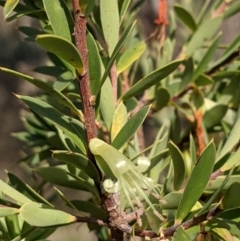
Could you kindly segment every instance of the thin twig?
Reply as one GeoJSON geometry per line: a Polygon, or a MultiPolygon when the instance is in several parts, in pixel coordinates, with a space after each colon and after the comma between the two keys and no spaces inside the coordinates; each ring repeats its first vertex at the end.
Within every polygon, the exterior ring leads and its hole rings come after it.
{"type": "Polygon", "coordinates": [[[118,75],[117,77],[116,61],[115,61],[111,68],[110,73],[110,75],[112,86],[113,95],[115,106],[117,105],[117,89],[118,85],[117,81],[118,75]]]}
{"type": "MultiPolygon", "coordinates": [[[[177,228],[181,226],[184,230],[188,229],[201,223],[204,221],[208,220],[210,217],[209,218],[209,213],[211,213],[211,216],[215,216],[218,212],[214,209],[195,218],[195,217],[179,225],[172,226],[166,229],[161,230],[161,234],[164,238],[173,236],[177,228]]],[[[142,230],[144,231],[135,231],[135,234],[136,236],[145,237],[147,236],[151,238],[158,237],[160,236],[153,232],[155,231],[146,230],[142,230]]],[[[161,238],[160,239],[161,241],[161,238]]]]}
{"type": "Polygon", "coordinates": [[[74,13],[75,21],[75,40],[77,48],[83,61],[84,68],[84,72],[81,74],[79,74],[78,79],[80,91],[83,107],[84,120],[87,139],[88,143],[92,138],[96,137],[96,132],[94,104],[91,102],[92,96],[90,85],[89,71],[88,64],[88,52],[86,40],[86,21],[85,16],[80,13],[79,6],[79,1],[77,0],[72,0],[72,4],[74,13]]]}
{"type": "Polygon", "coordinates": [[[105,221],[100,219],[89,217],[85,217],[75,216],[77,220],[77,222],[86,223],[92,224],[96,224],[100,226],[108,226],[108,223],[105,221]]]}
{"type": "Polygon", "coordinates": [[[216,72],[221,68],[229,64],[235,60],[236,59],[240,57],[240,53],[238,49],[237,51],[233,52],[227,59],[220,63],[216,66],[210,70],[205,74],[209,75],[213,75],[216,72]]]}

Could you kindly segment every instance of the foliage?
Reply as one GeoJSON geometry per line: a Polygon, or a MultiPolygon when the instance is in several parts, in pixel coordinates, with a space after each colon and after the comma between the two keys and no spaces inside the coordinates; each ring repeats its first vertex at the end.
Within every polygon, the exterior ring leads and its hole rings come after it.
{"type": "Polygon", "coordinates": [[[46,240],[58,227],[78,222],[87,222],[91,231],[96,229],[99,240],[108,240],[106,228],[111,228],[113,238],[116,233],[125,233],[143,237],[165,236],[166,240],[240,240],[239,217],[239,176],[240,157],[239,144],[240,130],[239,85],[240,65],[239,58],[240,34],[227,46],[221,45],[220,25],[227,19],[240,11],[239,1],[205,1],[200,10],[194,8],[195,3],[181,1],[168,11],[169,21],[166,16],[167,8],[163,1],[159,1],[159,17],[156,21],[155,32],[146,41],[140,26],[135,20],[144,0],[131,1],[127,0],[110,1],[80,0],[78,13],[75,0],[36,1],[26,0],[21,3],[17,0],[0,1],[4,9],[4,16],[7,23],[26,15],[39,20],[41,28],[21,26],[18,30],[28,36],[23,40],[37,43],[46,50],[51,64],[38,67],[34,71],[45,75],[47,79],[40,79],[3,67],[0,70],[16,76],[37,86],[43,93],[35,97],[16,95],[30,109],[24,113],[23,123],[26,131],[14,133],[15,137],[27,145],[32,153],[19,161],[28,166],[33,178],[34,188],[12,173],[8,172],[8,183],[0,181],[0,239],[6,241],[21,241],[46,240]],[[91,197],[86,201],[80,199],[72,200],[55,187],[52,196],[58,196],[69,208],[66,212],[55,207],[52,198],[43,193],[49,183],[62,187],[91,193],[91,197]],[[149,126],[157,136],[147,148],[148,131],[143,131],[142,125],[149,126]],[[177,29],[183,43],[180,49],[176,35],[177,29]],[[95,121],[98,128],[96,136],[95,121]],[[113,207],[109,204],[112,199],[113,207]]]}

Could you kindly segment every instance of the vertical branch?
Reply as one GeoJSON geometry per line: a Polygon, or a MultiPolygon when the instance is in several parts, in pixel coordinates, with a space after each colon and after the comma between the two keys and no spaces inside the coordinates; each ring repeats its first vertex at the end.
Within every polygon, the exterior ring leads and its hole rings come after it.
{"type": "Polygon", "coordinates": [[[88,62],[88,52],[86,40],[86,20],[84,15],[80,13],[79,5],[79,1],[77,0],[72,0],[72,3],[75,21],[75,40],[77,48],[82,58],[84,67],[84,72],[80,75],[78,75],[78,79],[83,108],[84,118],[85,129],[88,143],[92,138],[96,137],[96,132],[94,104],[92,100],[93,98],[91,91],[89,75],[88,62]]]}
{"type": "Polygon", "coordinates": [[[196,129],[195,127],[197,141],[198,145],[197,151],[197,155],[199,156],[201,152],[202,152],[205,147],[204,136],[204,131],[202,127],[202,119],[203,117],[201,111],[197,111],[193,114],[195,115],[196,123],[196,129]]]}

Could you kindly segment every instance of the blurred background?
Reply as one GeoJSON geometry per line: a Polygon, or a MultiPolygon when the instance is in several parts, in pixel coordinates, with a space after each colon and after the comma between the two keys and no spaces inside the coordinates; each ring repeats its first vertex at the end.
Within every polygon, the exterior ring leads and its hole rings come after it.
{"type": "MultiPolygon", "coordinates": [[[[23,130],[23,127],[21,121],[21,111],[24,106],[14,95],[14,93],[24,95],[34,95],[38,90],[33,86],[24,81],[10,75],[0,72],[0,158],[0,179],[6,179],[5,169],[17,173],[20,177],[24,178],[24,173],[20,167],[15,165],[20,158],[24,156],[21,150],[24,148],[21,143],[12,137],[11,133],[23,130]]],[[[18,26],[35,26],[39,24],[36,21],[26,17],[18,19],[19,20],[8,23],[6,23],[3,18],[2,9],[0,6],[0,66],[10,68],[31,75],[32,69],[42,65],[44,61],[47,61],[46,56],[43,50],[35,44],[22,41],[25,36],[17,31],[18,26]]],[[[159,0],[146,0],[139,15],[139,23],[142,27],[146,36],[153,32],[154,28],[153,22],[157,15],[158,4],[159,0]]],[[[236,36],[240,30],[240,14],[237,14],[223,23],[222,30],[223,33],[221,41],[222,44],[229,44],[236,36]]],[[[80,229],[86,229],[85,225],[73,225],[69,228],[62,228],[62,232],[54,234],[52,241],[53,240],[75,240],[70,237],[76,237],[75,232],[79,233],[80,229]],[[66,239],[63,236],[69,237],[66,239]]],[[[181,45],[181,37],[180,33],[177,39],[179,47],[181,45]]],[[[178,1],[168,1],[169,6],[171,9],[172,4],[178,1]]],[[[89,240],[94,240],[93,236],[89,236],[89,240]]],[[[195,4],[201,4],[200,0],[195,4]]]]}

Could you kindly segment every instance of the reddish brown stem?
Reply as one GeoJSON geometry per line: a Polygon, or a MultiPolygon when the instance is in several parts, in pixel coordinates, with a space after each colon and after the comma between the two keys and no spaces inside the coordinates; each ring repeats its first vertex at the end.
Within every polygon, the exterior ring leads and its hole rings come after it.
{"type": "Polygon", "coordinates": [[[85,16],[80,13],[79,5],[79,1],[77,0],[72,0],[72,3],[75,20],[75,40],[77,48],[81,56],[83,63],[84,67],[84,71],[82,74],[78,74],[78,79],[81,97],[82,101],[84,117],[84,121],[86,133],[87,141],[89,142],[92,138],[96,137],[95,113],[93,103],[91,102],[92,96],[90,85],[89,73],[88,64],[88,52],[86,40],[86,21],[85,16]]]}
{"type": "Polygon", "coordinates": [[[201,111],[197,110],[199,111],[196,111],[194,115],[195,115],[196,123],[196,134],[198,146],[197,151],[197,155],[201,155],[200,154],[205,147],[204,136],[204,132],[202,126],[202,120],[203,116],[201,112],[201,111]]]}
{"type": "Polygon", "coordinates": [[[118,75],[117,77],[116,61],[112,66],[110,72],[110,76],[112,84],[113,95],[115,106],[117,105],[117,84],[118,86],[117,79],[118,75]]]}
{"type": "MultiPolygon", "coordinates": [[[[180,226],[185,230],[197,225],[201,224],[202,222],[207,220],[210,219],[210,215],[208,214],[211,214],[211,216],[215,216],[218,212],[216,209],[212,209],[207,213],[205,213],[195,218],[193,218],[179,225],[172,226],[168,228],[162,230],[161,234],[163,235],[163,238],[160,238],[160,240],[165,240],[166,237],[170,237],[173,236],[177,228],[180,226]]],[[[145,231],[139,231],[135,232],[135,234],[136,236],[145,237],[147,236],[151,238],[158,237],[158,235],[152,231],[148,230],[143,230],[145,231]]]]}

